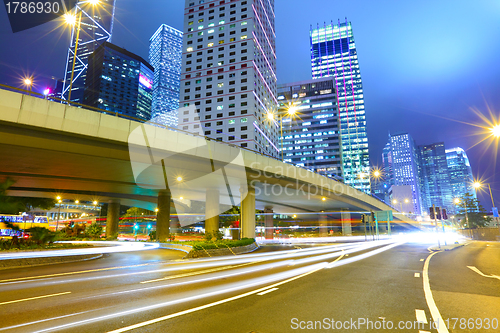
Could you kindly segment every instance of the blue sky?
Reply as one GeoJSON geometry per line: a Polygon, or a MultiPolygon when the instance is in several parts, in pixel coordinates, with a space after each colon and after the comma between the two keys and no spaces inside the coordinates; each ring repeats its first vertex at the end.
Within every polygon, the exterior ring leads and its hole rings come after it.
{"type": "MultiPolygon", "coordinates": [[[[428,0],[412,1],[390,0],[308,0],[276,0],[275,10],[276,18],[278,79],[280,83],[311,79],[309,36],[309,26],[347,18],[352,24],[357,47],[363,81],[371,159],[373,164],[380,163],[380,154],[389,132],[408,131],[420,145],[443,141],[448,148],[459,146],[467,150],[476,176],[488,180],[494,189],[496,198],[500,203],[500,176],[496,174],[500,167],[492,161],[493,147],[482,144],[470,149],[481,136],[471,136],[477,128],[460,122],[481,123],[480,119],[469,109],[473,107],[485,112],[487,103],[499,118],[500,111],[500,0],[428,0]]],[[[11,33],[5,11],[1,9],[0,17],[0,83],[18,85],[18,77],[25,73],[32,73],[36,76],[39,90],[43,90],[52,77],[59,78],[63,75],[67,44],[69,40],[69,34],[50,23],[15,35],[11,33]]],[[[117,0],[117,14],[113,42],[147,59],[149,38],[163,22],[178,29],[182,29],[184,0],[117,0]]],[[[489,196],[483,195],[483,204],[490,208],[489,196]]]]}

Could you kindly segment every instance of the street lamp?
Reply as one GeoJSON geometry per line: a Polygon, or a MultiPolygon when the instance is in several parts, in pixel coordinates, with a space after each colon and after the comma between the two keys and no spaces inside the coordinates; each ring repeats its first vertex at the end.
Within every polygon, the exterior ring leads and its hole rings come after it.
{"type": "Polygon", "coordinates": [[[26,87],[27,90],[29,90],[29,95],[31,95],[33,83],[33,77],[27,77],[23,79],[23,83],[26,87]]]}
{"type": "Polygon", "coordinates": [[[497,138],[500,138],[500,124],[498,124],[496,125],[491,128],[490,129],[491,135],[492,135],[497,138]]]}
{"type": "MultiPolygon", "coordinates": [[[[282,161],[284,161],[284,152],[283,147],[284,143],[283,130],[283,118],[287,117],[291,120],[297,113],[297,108],[290,103],[288,107],[286,112],[282,115],[278,113],[278,119],[280,128],[281,148],[281,153],[282,161]]],[[[268,120],[274,122],[276,117],[273,113],[269,112],[268,111],[267,116],[268,120]]]]}
{"type": "Polygon", "coordinates": [[[56,198],[59,205],[58,210],[57,220],[56,227],[56,231],[58,231],[58,227],[60,218],[60,212],[61,208],[62,200],[60,196],[57,196],[56,198]]]}
{"type": "MultiPolygon", "coordinates": [[[[465,210],[466,224],[468,228],[470,228],[469,224],[468,213],[466,203],[464,199],[463,204],[465,210]]],[[[459,198],[455,198],[454,201],[455,204],[458,205],[462,202],[461,201],[459,198]]]]}
{"type": "MultiPolygon", "coordinates": [[[[492,194],[491,187],[489,183],[486,183],[488,186],[490,196],[492,203],[492,207],[495,207],[494,200],[492,194]]],[[[473,184],[473,186],[476,190],[480,189],[483,185],[481,182],[477,181],[476,180],[473,184]]],[[[495,126],[498,127],[500,126],[500,125],[495,126]]]]}

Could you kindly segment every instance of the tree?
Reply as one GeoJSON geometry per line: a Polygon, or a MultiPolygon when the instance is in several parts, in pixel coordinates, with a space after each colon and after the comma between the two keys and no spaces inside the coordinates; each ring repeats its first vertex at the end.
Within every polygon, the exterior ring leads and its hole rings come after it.
{"type": "Polygon", "coordinates": [[[458,214],[464,215],[464,225],[466,222],[465,214],[467,211],[467,217],[470,225],[465,225],[465,227],[475,229],[473,228],[483,227],[492,220],[488,216],[487,218],[487,213],[481,203],[469,193],[465,193],[460,199],[457,209],[458,214]]]}
{"type": "Polygon", "coordinates": [[[85,230],[86,235],[92,238],[100,238],[101,235],[103,231],[103,227],[97,223],[93,223],[85,230]]]}
{"type": "Polygon", "coordinates": [[[130,207],[122,217],[142,217],[142,215],[154,215],[155,213],[149,210],[147,210],[142,208],[134,207],[130,207]]]}
{"type": "Polygon", "coordinates": [[[19,197],[13,197],[8,195],[8,191],[11,186],[15,184],[14,180],[10,178],[6,178],[3,182],[0,182],[0,213],[8,214],[12,214],[14,215],[20,212],[28,212],[36,208],[40,208],[45,210],[49,210],[55,207],[56,201],[53,199],[41,198],[19,197]]]}

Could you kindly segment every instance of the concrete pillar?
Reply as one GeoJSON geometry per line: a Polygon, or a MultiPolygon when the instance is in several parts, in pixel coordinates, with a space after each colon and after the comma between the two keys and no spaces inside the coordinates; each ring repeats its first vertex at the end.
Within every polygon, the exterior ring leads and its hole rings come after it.
{"type": "Polygon", "coordinates": [[[255,238],[255,225],[256,227],[255,218],[255,189],[252,185],[248,185],[248,192],[241,192],[242,197],[241,206],[241,238],[255,238]]]}
{"type": "Polygon", "coordinates": [[[265,239],[273,239],[274,229],[273,215],[273,211],[272,207],[266,207],[265,209],[265,213],[271,215],[265,215],[265,239]]]}
{"type": "Polygon", "coordinates": [[[209,189],[206,192],[205,220],[205,233],[211,232],[209,233],[217,232],[219,229],[219,208],[220,194],[219,190],[209,189]]]}
{"type": "Polygon", "coordinates": [[[120,210],[120,200],[110,200],[108,204],[107,216],[106,227],[106,238],[111,239],[116,239],[118,234],[118,230],[120,210]]]}
{"type": "Polygon", "coordinates": [[[320,214],[319,215],[319,233],[320,237],[326,237],[328,234],[328,227],[327,214],[323,213],[322,213],[320,214]]]}
{"type": "Polygon", "coordinates": [[[158,195],[158,207],[156,227],[156,240],[162,242],[168,241],[169,236],[170,219],[171,197],[171,192],[161,191],[158,195]]]}
{"type": "Polygon", "coordinates": [[[351,215],[349,210],[347,209],[343,209],[341,210],[342,230],[342,235],[345,236],[352,236],[351,219],[351,215]]]}

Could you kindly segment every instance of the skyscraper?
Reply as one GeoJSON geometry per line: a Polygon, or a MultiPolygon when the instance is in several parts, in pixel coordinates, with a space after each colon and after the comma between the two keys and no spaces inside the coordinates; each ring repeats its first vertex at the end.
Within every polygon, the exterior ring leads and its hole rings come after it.
{"type": "Polygon", "coordinates": [[[126,50],[108,42],[103,42],[93,54],[88,57],[89,66],[87,72],[86,86],[84,94],[84,104],[105,110],[119,113],[145,121],[149,121],[151,117],[152,88],[154,68],[146,61],[142,58],[126,50]]]}
{"type": "Polygon", "coordinates": [[[311,28],[310,35],[312,74],[313,79],[335,76],[340,116],[343,156],[343,167],[345,183],[368,193],[370,192],[370,180],[369,153],[365,113],[363,89],[356,47],[354,40],[351,23],[346,21],[338,24],[333,23],[321,27],[311,28]]]}
{"type": "Polygon", "coordinates": [[[71,100],[80,104],[83,100],[88,64],[88,57],[105,41],[111,41],[114,20],[115,0],[100,0],[97,5],[92,5],[90,1],[77,2],[74,12],[77,18],[71,36],[71,40],[68,52],[64,78],[62,95],[64,99],[68,99],[71,82],[72,71],[74,62],[74,70],[71,96],[71,100]],[[75,62],[73,56],[75,52],[76,36],[79,35],[75,62]],[[81,17],[81,22],[79,32],[77,28],[78,26],[79,17],[81,17]]]}
{"type": "Polygon", "coordinates": [[[155,122],[172,127],[177,127],[178,118],[179,98],[181,68],[182,48],[182,43],[183,33],[180,31],[163,23],[150,39],[149,56],[149,62],[155,69],[153,88],[152,117],[155,122]]]}
{"type": "Polygon", "coordinates": [[[224,0],[215,1],[185,0],[185,8],[184,33],[180,101],[180,107],[195,106],[194,112],[186,111],[179,115],[179,129],[200,132],[217,140],[228,142],[263,153],[278,156],[278,126],[269,120],[267,113],[276,114],[278,102],[276,98],[276,61],[275,42],[274,1],[224,0]]]}
{"type": "Polygon", "coordinates": [[[391,167],[393,175],[392,176],[394,182],[393,187],[404,186],[411,186],[411,198],[394,198],[400,202],[407,199],[411,201],[413,213],[418,214],[422,213],[418,166],[418,150],[412,137],[407,133],[399,133],[401,134],[390,135],[389,142],[391,148],[390,152],[392,159],[391,167]]]}
{"type": "Polygon", "coordinates": [[[452,192],[450,184],[450,180],[444,142],[427,145],[423,145],[419,146],[419,174],[422,202],[422,209],[427,212],[429,208],[434,205],[437,207],[446,208],[449,212],[453,207],[452,192]]]}
{"type": "Polygon", "coordinates": [[[477,198],[475,190],[473,186],[473,176],[470,163],[466,152],[461,148],[455,148],[445,150],[449,173],[450,183],[453,198],[461,198],[465,193],[469,193],[472,197],[477,198]]]}
{"type": "Polygon", "coordinates": [[[280,117],[276,119],[283,127],[283,154],[285,162],[304,167],[318,173],[341,180],[343,179],[342,166],[342,154],[340,136],[340,124],[337,106],[337,97],[334,79],[330,78],[297,82],[278,86],[279,113],[280,117]],[[294,117],[287,112],[292,109],[297,113],[294,117]]]}

